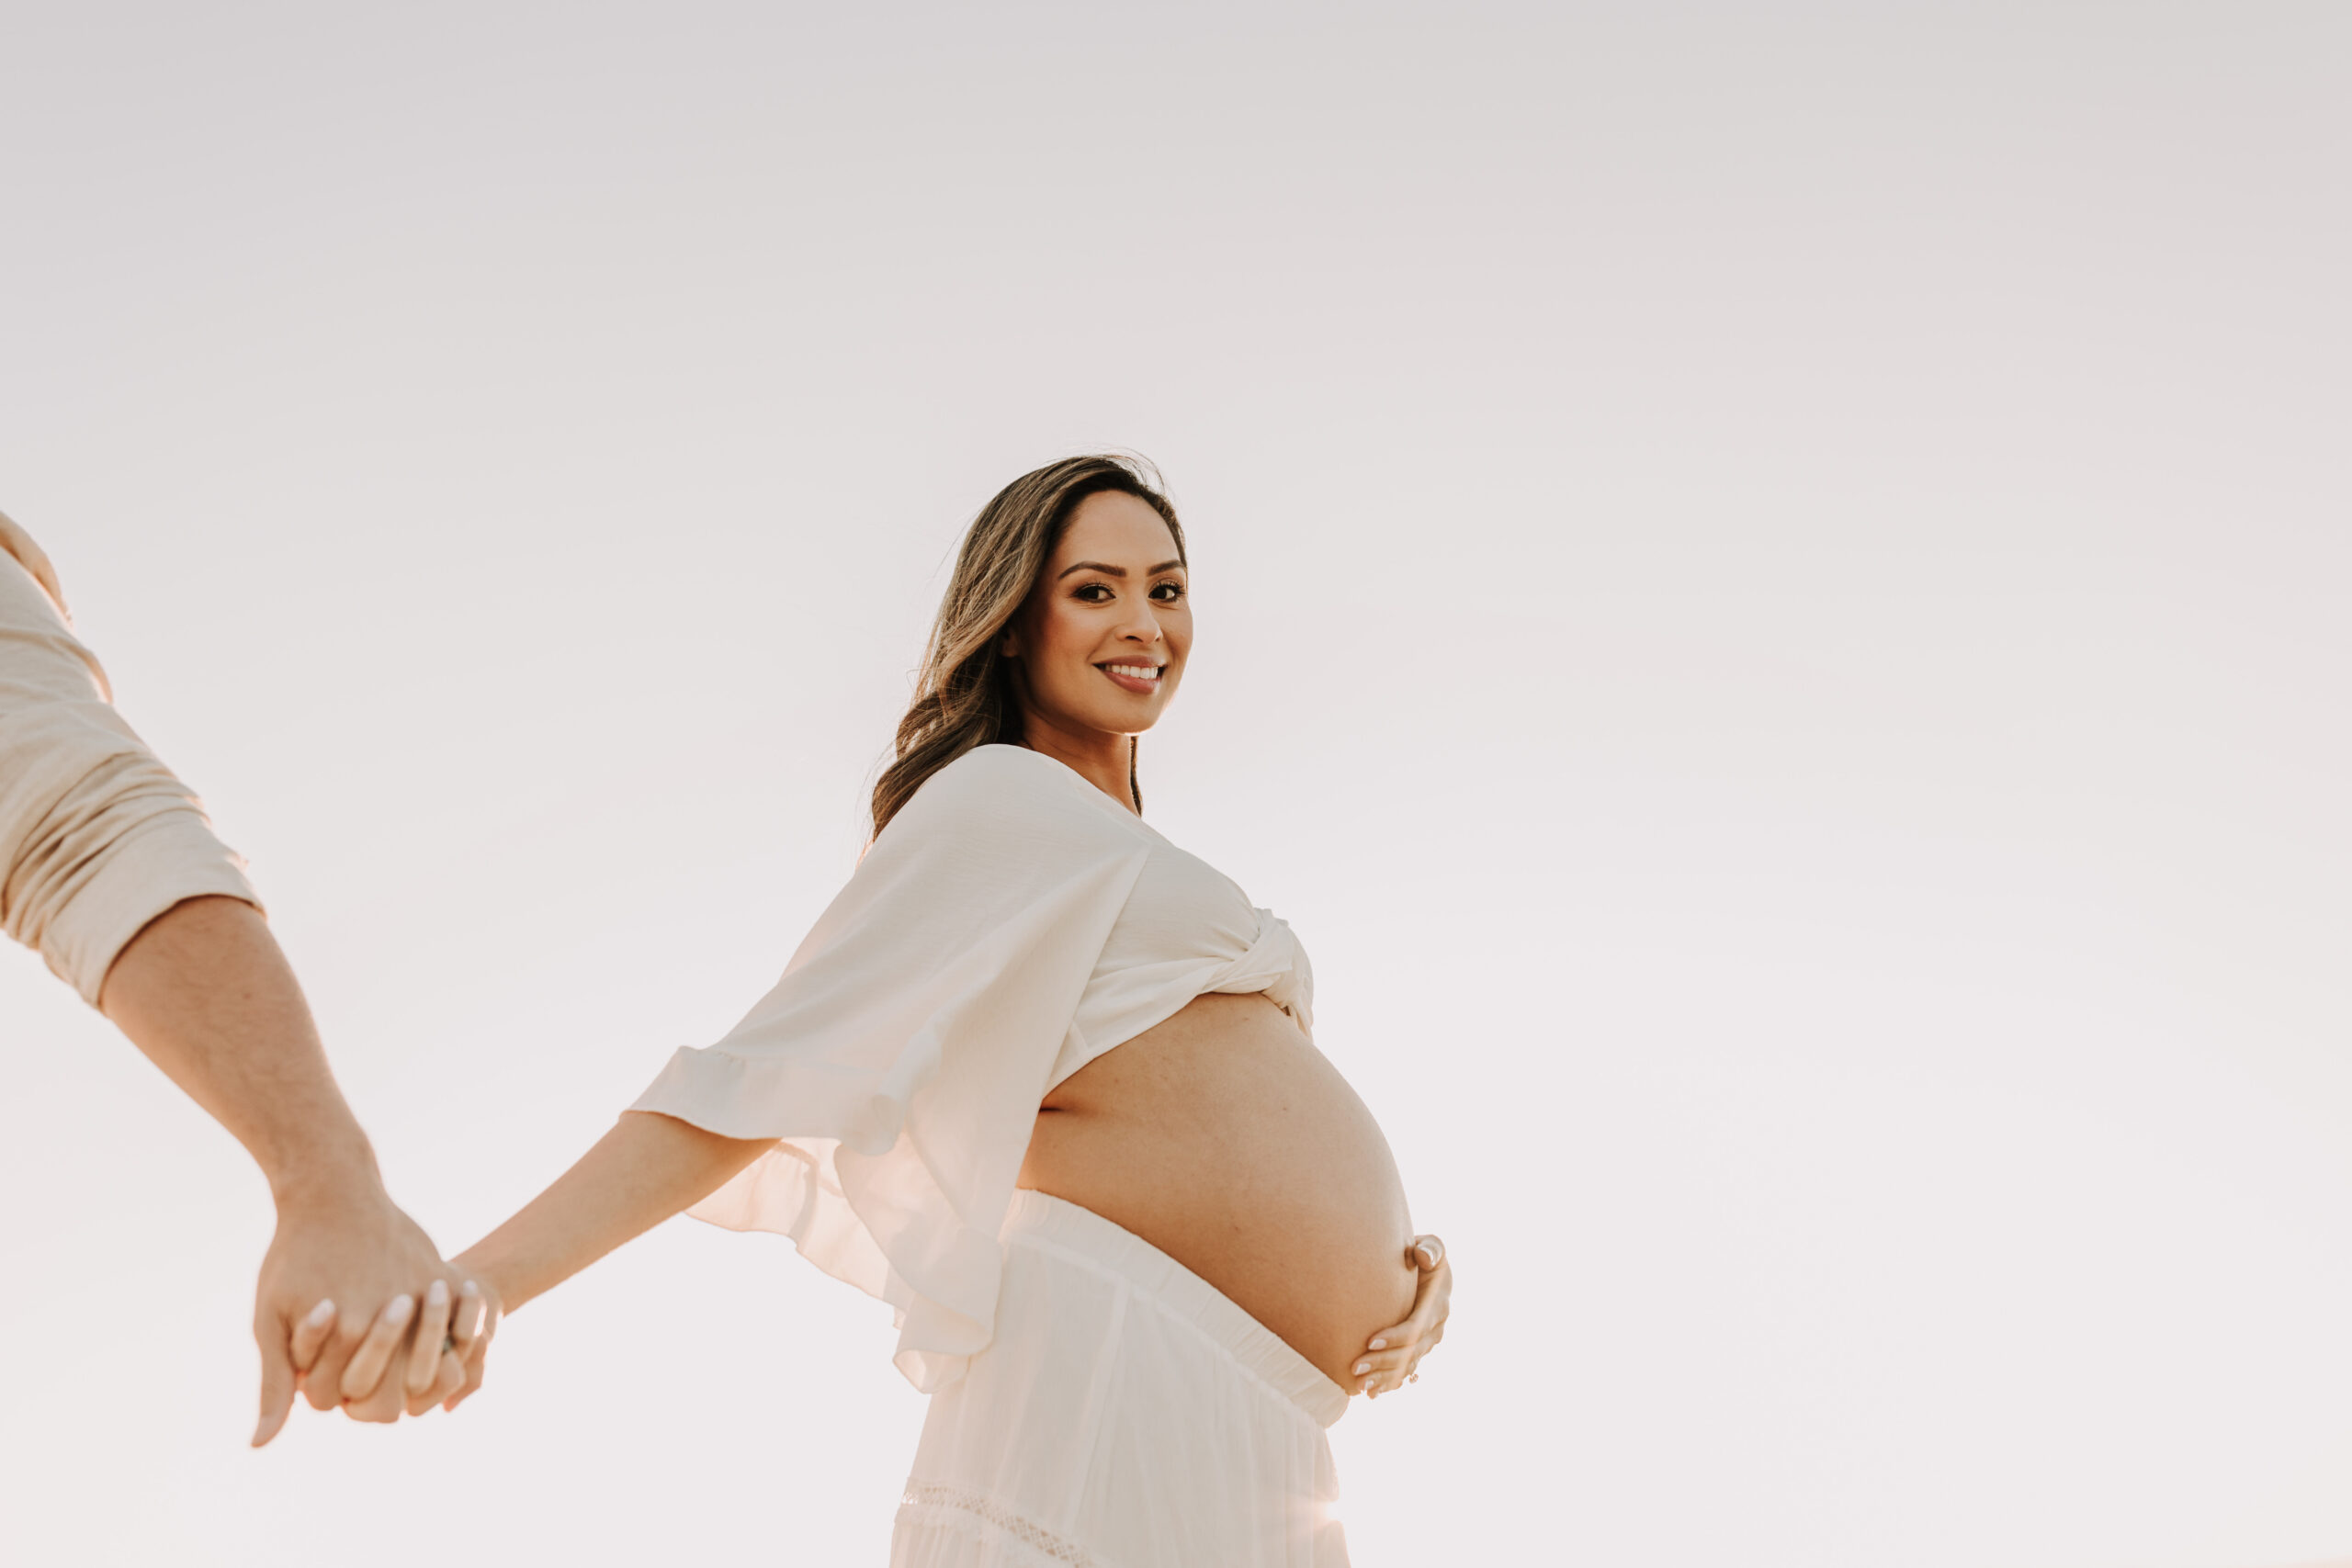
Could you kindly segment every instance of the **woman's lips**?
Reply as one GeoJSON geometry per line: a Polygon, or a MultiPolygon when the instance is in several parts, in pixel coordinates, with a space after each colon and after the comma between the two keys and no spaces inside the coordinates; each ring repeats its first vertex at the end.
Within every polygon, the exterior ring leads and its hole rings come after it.
{"type": "Polygon", "coordinates": [[[1139,694],[1150,694],[1159,691],[1160,671],[1159,667],[1141,664],[1103,664],[1095,666],[1122,689],[1139,694]],[[1136,673],[1147,670],[1150,671],[1148,677],[1136,673]]]}

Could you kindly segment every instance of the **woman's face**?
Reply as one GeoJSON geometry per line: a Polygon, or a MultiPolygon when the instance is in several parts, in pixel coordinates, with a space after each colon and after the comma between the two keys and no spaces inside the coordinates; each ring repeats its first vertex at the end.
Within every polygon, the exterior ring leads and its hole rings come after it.
{"type": "Polygon", "coordinates": [[[1099,491],[1081,500],[1037,584],[1005,638],[1004,652],[1022,660],[1023,685],[1035,717],[1077,740],[1091,734],[1134,735],[1155,725],[1179,682],[1193,636],[1185,572],[1168,525],[1148,502],[1120,491],[1099,491]]]}

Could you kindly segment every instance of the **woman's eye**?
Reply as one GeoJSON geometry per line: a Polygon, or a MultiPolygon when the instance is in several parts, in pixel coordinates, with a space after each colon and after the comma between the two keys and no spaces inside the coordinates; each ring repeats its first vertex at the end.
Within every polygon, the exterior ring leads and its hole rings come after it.
{"type": "Polygon", "coordinates": [[[1107,584],[1098,582],[1083,585],[1074,591],[1074,596],[1086,603],[1098,604],[1108,603],[1114,595],[1107,584]]]}
{"type": "Polygon", "coordinates": [[[1185,597],[1185,590],[1182,584],[1170,581],[1156,585],[1152,591],[1152,597],[1166,603],[1174,603],[1185,597]]]}

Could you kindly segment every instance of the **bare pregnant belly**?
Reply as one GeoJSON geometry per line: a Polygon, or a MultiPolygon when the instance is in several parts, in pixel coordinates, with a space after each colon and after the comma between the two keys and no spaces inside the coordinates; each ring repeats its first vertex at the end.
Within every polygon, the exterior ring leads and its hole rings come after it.
{"type": "Polygon", "coordinates": [[[1264,996],[1203,995],[1164,1023],[1098,1057],[1051,1091],[1041,1109],[1017,1185],[1078,1203],[1148,1241],[1209,1282],[1343,1387],[1356,1386],[1350,1371],[1372,1335],[1408,1315],[1418,1278],[1405,1253],[1413,1235],[1400,1180],[1383,1134],[1361,1099],[1280,1009],[1264,996]]]}

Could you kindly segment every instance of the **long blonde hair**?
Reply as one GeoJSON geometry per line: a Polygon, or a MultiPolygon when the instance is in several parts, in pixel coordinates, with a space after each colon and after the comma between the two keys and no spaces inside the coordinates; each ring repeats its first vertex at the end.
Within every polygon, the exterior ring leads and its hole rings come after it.
{"type": "MultiPolygon", "coordinates": [[[[1168,525],[1181,561],[1185,558],[1182,530],[1155,468],[1140,457],[1105,455],[1067,458],[1025,474],[1000,491],[981,510],[966,533],[929,638],[913,701],[898,726],[894,759],[876,781],[872,798],[873,832],[878,835],[928,777],[978,745],[1024,739],[1010,660],[1000,655],[998,641],[1035,587],[1080,501],[1106,490],[1133,495],[1149,504],[1168,525]]],[[[1141,801],[1132,748],[1129,783],[1139,809],[1141,801]]]]}

